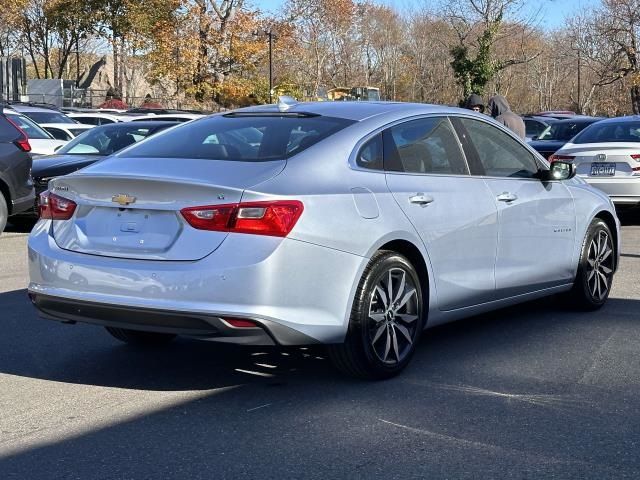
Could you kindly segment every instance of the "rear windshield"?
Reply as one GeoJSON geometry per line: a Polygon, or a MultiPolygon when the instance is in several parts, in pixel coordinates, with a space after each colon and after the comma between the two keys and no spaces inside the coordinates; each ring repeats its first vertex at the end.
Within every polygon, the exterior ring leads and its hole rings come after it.
{"type": "Polygon", "coordinates": [[[623,122],[608,122],[592,124],[581,132],[572,142],[576,144],[580,144],[606,142],[640,142],[640,122],[628,121],[623,122]]]}
{"type": "Polygon", "coordinates": [[[37,123],[68,123],[73,124],[78,123],[74,121],[74,120],[59,112],[51,111],[50,112],[46,111],[27,111],[29,112],[22,112],[37,123]]]}
{"type": "Polygon", "coordinates": [[[152,131],[149,127],[143,127],[133,124],[99,127],[86,130],[81,134],[56,152],[57,154],[82,155],[97,155],[101,156],[110,155],[141,140],[154,133],[157,129],[152,131]]]}
{"type": "Polygon", "coordinates": [[[29,139],[51,139],[54,137],[51,135],[31,119],[22,115],[17,115],[13,114],[7,117],[16,124],[19,128],[23,130],[29,139]]]}
{"type": "Polygon", "coordinates": [[[154,139],[128,150],[126,156],[131,157],[190,158],[217,160],[242,161],[265,161],[290,158],[353,123],[353,120],[322,116],[275,115],[245,115],[208,117],[185,124],[154,139]]]}
{"type": "Polygon", "coordinates": [[[551,125],[537,138],[540,140],[563,140],[567,141],[574,137],[578,133],[588,126],[591,123],[583,122],[559,122],[551,125]]]}

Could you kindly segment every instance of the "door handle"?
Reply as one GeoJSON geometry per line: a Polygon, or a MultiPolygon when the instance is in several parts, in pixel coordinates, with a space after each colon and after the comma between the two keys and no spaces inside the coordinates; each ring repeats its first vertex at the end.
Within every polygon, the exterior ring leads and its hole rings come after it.
{"type": "Polygon", "coordinates": [[[509,192],[503,192],[503,193],[497,196],[497,200],[500,201],[509,203],[518,199],[517,195],[509,192]]]}
{"type": "Polygon", "coordinates": [[[417,193],[417,194],[410,197],[409,198],[410,203],[418,204],[421,205],[425,205],[430,203],[434,201],[433,197],[430,196],[423,193],[417,193]]]}

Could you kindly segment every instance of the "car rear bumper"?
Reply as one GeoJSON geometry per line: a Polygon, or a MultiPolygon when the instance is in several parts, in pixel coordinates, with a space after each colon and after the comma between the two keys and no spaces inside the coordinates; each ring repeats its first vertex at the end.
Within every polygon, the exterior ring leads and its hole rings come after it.
{"type": "MultiPolygon", "coordinates": [[[[238,234],[231,234],[216,251],[199,261],[174,261],[130,260],[78,253],[60,249],[48,232],[51,222],[41,220],[35,226],[29,238],[30,293],[40,311],[48,318],[159,332],[173,327],[172,333],[235,341],[220,321],[226,317],[249,319],[261,326],[273,343],[288,345],[342,342],[345,335],[356,283],[367,262],[366,258],[297,240],[238,234]],[[73,311],[73,305],[79,305],[81,312],[73,311]]],[[[247,340],[235,339],[241,344],[247,340]]]]}
{"type": "Polygon", "coordinates": [[[615,204],[635,204],[640,203],[640,176],[636,177],[617,177],[602,178],[586,176],[581,176],[586,182],[592,186],[601,190],[607,194],[615,204]]]}
{"type": "Polygon", "coordinates": [[[35,192],[33,188],[30,194],[17,199],[12,200],[11,213],[13,215],[31,211],[29,210],[34,208],[35,201],[35,192]]]}

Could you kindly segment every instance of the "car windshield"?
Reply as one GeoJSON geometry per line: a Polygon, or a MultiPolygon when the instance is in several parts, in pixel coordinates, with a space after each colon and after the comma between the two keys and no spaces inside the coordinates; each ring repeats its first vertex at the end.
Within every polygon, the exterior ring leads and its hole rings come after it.
{"type": "Polygon", "coordinates": [[[573,143],[578,144],[610,142],[640,142],[640,121],[623,121],[621,122],[599,122],[591,125],[574,138],[573,143]]]}
{"type": "Polygon", "coordinates": [[[538,140],[557,140],[568,141],[590,124],[589,123],[581,122],[580,123],[574,122],[570,122],[564,123],[562,122],[553,124],[547,127],[538,138],[538,140]]]}
{"type": "Polygon", "coordinates": [[[114,127],[110,125],[103,127],[97,127],[93,129],[86,130],[55,153],[59,154],[74,155],[89,155],[106,156],[114,153],[145,138],[153,132],[149,127],[142,127],[134,125],[126,125],[114,127]]]}
{"type": "Polygon", "coordinates": [[[29,139],[53,139],[53,136],[46,131],[30,119],[22,115],[18,115],[12,114],[7,117],[13,122],[21,129],[23,130],[29,139]]]}
{"type": "Polygon", "coordinates": [[[187,158],[211,160],[244,161],[256,162],[290,158],[353,123],[353,120],[299,113],[284,114],[259,112],[239,112],[230,114],[213,116],[187,123],[158,138],[129,150],[126,155],[130,157],[187,158]]]}
{"type": "Polygon", "coordinates": [[[69,123],[73,124],[78,123],[74,121],[74,120],[59,112],[53,111],[29,111],[22,113],[27,116],[39,124],[44,123],[69,123]]]}

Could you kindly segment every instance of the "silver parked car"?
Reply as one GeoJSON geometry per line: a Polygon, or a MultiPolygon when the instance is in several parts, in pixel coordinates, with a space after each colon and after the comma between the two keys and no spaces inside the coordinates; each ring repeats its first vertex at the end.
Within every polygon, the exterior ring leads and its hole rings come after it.
{"type": "Polygon", "coordinates": [[[178,335],[243,344],[328,344],[330,355],[338,367],[353,375],[379,379],[396,374],[409,362],[423,328],[563,291],[578,308],[596,309],[606,302],[619,256],[619,223],[608,197],[576,177],[572,163],[556,162],[551,167],[531,148],[488,117],[465,110],[438,106],[373,102],[326,102],[253,107],[196,120],[155,136],[78,172],[52,180],[41,198],[41,218],[29,236],[30,296],[43,317],[66,322],[86,322],[104,326],[114,336],[128,343],[163,343],[178,335]]]}
{"type": "Polygon", "coordinates": [[[609,195],[615,204],[626,205],[635,205],[640,204],[640,115],[607,119],[593,124],[586,128],[560,149],[550,159],[551,161],[560,160],[567,162],[572,162],[576,165],[577,173],[588,183],[602,190],[609,195]]]}

